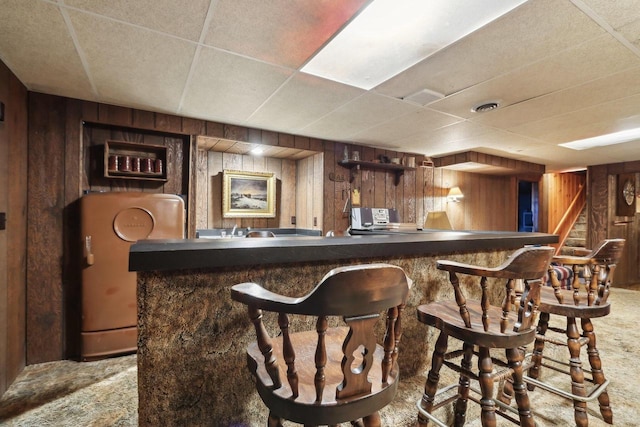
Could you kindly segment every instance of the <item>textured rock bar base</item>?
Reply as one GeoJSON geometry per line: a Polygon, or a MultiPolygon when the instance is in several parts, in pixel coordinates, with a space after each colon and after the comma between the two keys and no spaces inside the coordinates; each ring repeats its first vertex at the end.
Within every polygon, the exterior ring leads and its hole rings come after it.
{"type": "MultiPolygon", "coordinates": [[[[412,377],[426,369],[430,350],[434,340],[427,328],[416,321],[415,306],[438,299],[453,297],[451,286],[442,284],[448,279],[445,273],[435,269],[435,260],[444,256],[438,256],[351,260],[347,261],[224,268],[213,271],[193,270],[139,273],[139,348],[138,352],[139,426],[176,425],[265,425],[266,412],[246,368],[245,347],[255,336],[244,305],[233,302],[230,297],[230,288],[233,284],[249,281],[260,283],[269,290],[291,296],[305,295],[332,268],[347,264],[386,262],[401,266],[415,282],[403,317],[404,332],[400,346],[400,369],[403,377],[412,377]]],[[[445,258],[482,265],[499,265],[512,251],[497,251],[488,253],[447,254],[445,258]]],[[[271,336],[277,335],[277,325],[274,318],[269,318],[267,323],[271,336]]]]}

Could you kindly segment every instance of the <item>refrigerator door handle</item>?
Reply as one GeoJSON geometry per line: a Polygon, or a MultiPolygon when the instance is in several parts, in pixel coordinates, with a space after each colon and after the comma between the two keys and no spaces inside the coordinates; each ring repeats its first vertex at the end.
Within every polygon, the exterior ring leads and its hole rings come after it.
{"type": "Polygon", "coordinates": [[[94,255],[92,252],[92,245],[91,241],[92,237],[90,236],[85,236],[85,243],[84,247],[85,257],[87,265],[93,265],[94,263],[94,255]]]}

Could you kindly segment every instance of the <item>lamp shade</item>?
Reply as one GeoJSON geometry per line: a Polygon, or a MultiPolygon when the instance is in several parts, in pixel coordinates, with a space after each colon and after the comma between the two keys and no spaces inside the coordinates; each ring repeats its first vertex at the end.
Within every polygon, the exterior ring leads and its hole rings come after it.
{"type": "Polygon", "coordinates": [[[448,195],[447,194],[447,199],[451,201],[457,202],[464,197],[464,195],[461,190],[460,187],[456,186],[450,189],[448,195]]]}
{"type": "Polygon", "coordinates": [[[423,229],[431,229],[454,230],[448,218],[446,211],[432,211],[427,213],[423,229]]]}

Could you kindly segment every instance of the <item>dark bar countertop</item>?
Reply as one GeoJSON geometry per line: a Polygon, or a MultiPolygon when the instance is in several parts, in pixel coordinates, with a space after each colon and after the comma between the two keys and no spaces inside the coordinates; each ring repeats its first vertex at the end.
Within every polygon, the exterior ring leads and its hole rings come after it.
{"type": "Polygon", "coordinates": [[[460,231],[425,231],[417,233],[405,234],[365,235],[327,238],[319,236],[263,238],[257,239],[250,239],[238,237],[219,239],[145,240],[133,244],[130,251],[130,271],[150,271],[192,269],[315,261],[330,261],[357,258],[395,257],[405,255],[429,255],[456,252],[499,249],[514,249],[527,245],[543,245],[558,242],[558,236],[542,233],[460,231]]]}

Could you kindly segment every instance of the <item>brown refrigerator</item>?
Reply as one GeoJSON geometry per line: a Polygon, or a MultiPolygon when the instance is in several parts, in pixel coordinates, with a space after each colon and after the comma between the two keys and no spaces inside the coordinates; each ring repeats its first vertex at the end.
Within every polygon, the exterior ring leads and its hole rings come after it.
{"type": "Polygon", "coordinates": [[[91,193],[82,197],[80,202],[82,239],[84,258],[82,273],[82,303],[81,360],[93,360],[109,356],[133,352],[137,350],[137,324],[136,273],[128,270],[130,245],[138,240],[153,239],[185,238],[185,209],[183,199],[178,195],[134,192],[109,192],[105,193],[91,193]]]}

